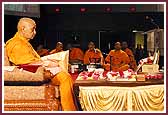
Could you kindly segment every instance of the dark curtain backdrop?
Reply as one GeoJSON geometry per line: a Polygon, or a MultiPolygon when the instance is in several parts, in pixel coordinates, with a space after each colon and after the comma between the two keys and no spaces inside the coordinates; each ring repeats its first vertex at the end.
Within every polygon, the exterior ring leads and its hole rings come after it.
{"type": "MultiPolygon", "coordinates": [[[[82,13],[74,9],[74,11],[64,12],[55,13],[52,6],[51,9],[49,5],[41,5],[40,8],[40,18],[32,18],[36,21],[37,25],[37,34],[35,38],[31,41],[32,45],[36,48],[38,44],[44,44],[45,47],[51,50],[55,47],[56,42],[60,41],[64,43],[64,48],[66,48],[67,43],[72,42],[72,43],[76,42],[79,44],[80,44],[82,49],[85,50],[87,49],[87,45],[89,41],[94,41],[97,47],[98,47],[99,43],[99,31],[104,31],[106,32],[101,35],[102,42],[100,43],[105,45],[107,42],[111,42],[112,49],[113,47],[114,42],[119,41],[127,41],[129,45],[129,47],[133,47],[135,46],[134,42],[135,38],[134,33],[132,33],[132,30],[146,31],[151,29],[156,28],[150,21],[145,19],[146,16],[150,16],[160,27],[161,28],[163,28],[163,12],[132,12],[134,13],[126,12],[116,12],[112,13],[94,12],[90,12],[82,13]],[[76,37],[76,41],[75,40],[75,35],[76,37]]],[[[22,17],[18,16],[5,15],[4,18],[4,28],[5,42],[15,34],[16,30],[16,27],[18,20],[22,17]]],[[[109,52],[104,50],[107,46],[107,44],[104,48],[100,49],[106,52],[109,52]]]]}

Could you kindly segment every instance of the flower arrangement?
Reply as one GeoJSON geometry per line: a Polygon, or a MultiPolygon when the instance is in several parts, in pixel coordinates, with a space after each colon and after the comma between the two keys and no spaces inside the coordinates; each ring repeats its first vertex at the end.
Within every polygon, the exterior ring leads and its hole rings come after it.
{"type": "Polygon", "coordinates": [[[105,71],[101,69],[97,69],[93,72],[91,72],[85,71],[81,72],[78,77],[77,80],[107,80],[114,81],[118,79],[116,78],[122,78],[131,79],[131,78],[135,76],[132,76],[137,74],[133,71],[134,70],[129,69],[126,71],[112,72],[114,71],[105,71]]]}

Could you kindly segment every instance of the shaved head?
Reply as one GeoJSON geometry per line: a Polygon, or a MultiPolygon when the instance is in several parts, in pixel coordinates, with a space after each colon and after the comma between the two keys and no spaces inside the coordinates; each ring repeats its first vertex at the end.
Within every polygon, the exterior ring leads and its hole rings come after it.
{"type": "Polygon", "coordinates": [[[89,42],[89,45],[95,45],[94,42],[90,41],[92,42],[89,42]]]}
{"type": "Polygon", "coordinates": [[[67,49],[70,50],[72,49],[72,44],[70,43],[67,44],[67,49]]]}
{"type": "Polygon", "coordinates": [[[121,48],[121,43],[120,42],[116,42],[114,47],[115,47],[116,50],[120,50],[121,48]]]}
{"type": "Polygon", "coordinates": [[[19,21],[17,26],[18,32],[20,35],[28,40],[33,39],[36,33],[35,28],[36,30],[36,24],[34,20],[30,18],[21,18],[19,21]]]}
{"type": "Polygon", "coordinates": [[[56,46],[63,45],[62,42],[57,42],[56,46]]]}
{"type": "Polygon", "coordinates": [[[33,19],[29,18],[21,18],[18,23],[17,28],[19,31],[25,24],[29,24],[36,25],[35,21],[33,19]]]}
{"type": "Polygon", "coordinates": [[[116,42],[115,45],[121,45],[121,43],[120,42],[116,42]]]}
{"type": "Polygon", "coordinates": [[[63,43],[61,42],[57,42],[56,47],[57,51],[62,51],[63,49],[63,43]]]}
{"type": "Polygon", "coordinates": [[[90,50],[94,50],[95,46],[94,42],[90,41],[92,42],[89,42],[88,47],[90,50]]]}
{"type": "Polygon", "coordinates": [[[128,46],[127,42],[123,41],[125,42],[122,42],[122,49],[126,49],[128,46]]]}

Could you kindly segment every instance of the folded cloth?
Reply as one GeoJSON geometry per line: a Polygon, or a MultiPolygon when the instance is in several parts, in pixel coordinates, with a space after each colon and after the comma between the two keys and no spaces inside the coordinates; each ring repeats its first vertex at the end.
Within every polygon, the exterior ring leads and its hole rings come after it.
{"type": "Polygon", "coordinates": [[[41,59],[43,62],[43,66],[48,67],[58,67],[59,66],[62,70],[63,71],[68,72],[68,65],[69,55],[69,51],[64,51],[60,52],[53,54],[41,57],[41,59]]]}
{"type": "Polygon", "coordinates": [[[59,67],[45,67],[45,69],[50,71],[53,75],[56,75],[58,73],[62,71],[63,70],[59,67]]]}
{"type": "Polygon", "coordinates": [[[4,66],[4,70],[7,71],[12,71],[17,67],[15,66],[4,66]]]}
{"type": "Polygon", "coordinates": [[[39,66],[42,66],[40,65],[35,65],[25,64],[21,64],[23,65],[19,65],[18,68],[21,69],[34,73],[36,72],[39,66]]]}

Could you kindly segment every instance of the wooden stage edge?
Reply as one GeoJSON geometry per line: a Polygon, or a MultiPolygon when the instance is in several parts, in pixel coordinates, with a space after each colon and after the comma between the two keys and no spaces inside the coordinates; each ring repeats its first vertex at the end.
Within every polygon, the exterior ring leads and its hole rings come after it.
{"type": "Polygon", "coordinates": [[[139,81],[115,81],[99,80],[76,80],[74,84],[75,87],[80,86],[114,86],[125,87],[129,87],[142,86],[151,85],[155,85],[164,84],[164,80],[162,79],[157,80],[159,79],[152,79],[154,80],[139,81]]]}

